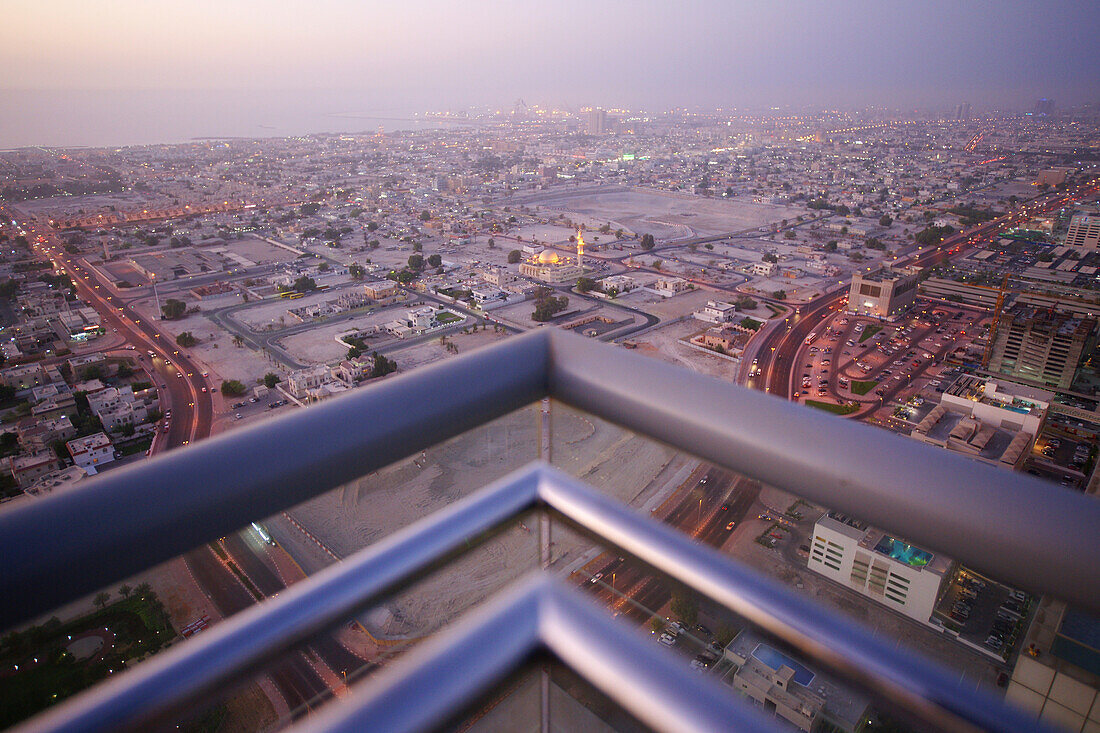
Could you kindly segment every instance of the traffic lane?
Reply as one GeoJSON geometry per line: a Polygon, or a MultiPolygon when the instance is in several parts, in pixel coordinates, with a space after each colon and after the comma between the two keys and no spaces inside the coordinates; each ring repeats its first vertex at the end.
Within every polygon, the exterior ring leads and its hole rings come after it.
{"type": "MultiPolygon", "coordinates": [[[[273,597],[286,588],[286,584],[268,564],[258,554],[267,550],[267,545],[252,533],[249,528],[241,532],[231,533],[222,540],[223,547],[245,574],[265,597],[273,597]]],[[[330,669],[337,674],[353,672],[366,664],[366,661],[353,654],[328,633],[322,633],[308,642],[307,646],[312,648],[330,669]]]]}
{"type": "MultiPolygon", "coordinates": [[[[196,581],[205,591],[223,619],[254,605],[255,601],[253,597],[222,563],[208,546],[203,546],[184,555],[185,562],[196,581]]],[[[296,659],[289,657],[267,668],[288,705],[293,711],[328,688],[321,679],[298,654],[296,659]]]]}
{"type": "MultiPolygon", "coordinates": [[[[721,548],[732,531],[728,527],[730,523],[739,526],[759,496],[760,486],[758,482],[739,475],[733,476],[723,471],[723,477],[711,480],[720,485],[720,490],[714,492],[707,517],[703,521],[698,514],[698,499],[690,495],[680,502],[673,514],[665,521],[706,544],[721,548]]],[[[643,564],[617,559],[606,563],[601,570],[602,576],[594,583],[590,578],[581,583],[590,591],[610,602],[619,613],[644,622],[655,611],[667,604],[675,584],[661,575],[654,575],[652,569],[643,564]],[[623,600],[629,597],[633,602],[623,600]]]]}

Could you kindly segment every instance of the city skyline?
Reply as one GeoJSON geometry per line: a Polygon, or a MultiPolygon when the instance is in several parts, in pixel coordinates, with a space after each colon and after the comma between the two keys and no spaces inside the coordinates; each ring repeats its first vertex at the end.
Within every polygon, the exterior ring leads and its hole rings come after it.
{"type": "MultiPolygon", "coordinates": [[[[951,109],[965,100],[977,111],[1029,109],[1039,97],[1053,98],[1061,109],[1098,100],[1098,79],[1079,70],[1100,67],[1095,14],[1081,3],[1000,3],[996,13],[947,3],[894,6],[859,1],[826,6],[779,3],[763,8],[744,3],[693,2],[684,7],[558,4],[538,8],[497,3],[478,14],[432,1],[393,6],[330,1],[309,6],[193,3],[180,6],[126,2],[104,10],[66,1],[45,6],[19,0],[9,5],[8,22],[0,31],[0,61],[8,71],[0,87],[10,107],[24,106],[25,91],[76,93],[69,125],[76,134],[82,109],[94,109],[97,95],[124,111],[165,108],[162,123],[189,113],[172,99],[176,92],[207,116],[213,109],[230,118],[248,115],[252,104],[328,114],[509,106],[518,98],[570,109],[588,105],[656,110],[674,107],[747,108],[832,106],[849,109],[874,105],[905,109],[951,109]]],[[[22,139],[44,119],[18,116],[9,135],[22,139]]]]}

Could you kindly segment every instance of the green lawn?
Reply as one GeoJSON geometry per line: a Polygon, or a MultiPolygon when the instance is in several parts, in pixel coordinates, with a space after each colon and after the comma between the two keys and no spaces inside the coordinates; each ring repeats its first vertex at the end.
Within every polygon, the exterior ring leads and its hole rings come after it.
{"type": "Polygon", "coordinates": [[[142,440],[122,445],[118,449],[120,453],[124,456],[132,455],[138,453],[143,453],[150,448],[152,441],[152,437],[142,440]]]}
{"type": "Polygon", "coordinates": [[[854,394],[861,395],[865,395],[880,383],[876,380],[863,380],[859,381],[851,381],[851,390],[854,394]]]}
{"type": "Polygon", "coordinates": [[[858,405],[841,405],[813,400],[806,400],[805,404],[809,406],[835,414],[840,415],[846,415],[854,413],[859,409],[858,405]]]}
{"type": "Polygon", "coordinates": [[[124,660],[138,658],[149,652],[155,652],[175,636],[162,605],[152,592],[142,597],[134,594],[127,598],[112,594],[116,602],[92,613],[64,624],[54,620],[21,632],[11,632],[0,639],[0,667],[12,671],[17,664],[20,671],[6,675],[0,689],[0,727],[7,727],[86,688],[124,668],[124,660]],[[99,659],[78,661],[66,650],[68,637],[107,626],[114,635],[114,647],[105,649],[99,659]]]}
{"type": "Polygon", "coordinates": [[[436,317],[437,322],[443,324],[463,320],[459,317],[449,312],[440,312],[436,317]]]}
{"type": "Polygon", "coordinates": [[[863,342],[877,333],[882,330],[882,326],[875,324],[866,327],[862,333],[859,342],[863,342]]]}

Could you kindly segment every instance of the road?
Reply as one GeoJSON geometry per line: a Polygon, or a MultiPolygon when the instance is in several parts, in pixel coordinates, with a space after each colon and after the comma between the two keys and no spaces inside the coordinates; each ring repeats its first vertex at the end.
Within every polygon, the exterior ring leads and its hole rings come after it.
{"type": "MultiPolygon", "coordinates": [[[[12,211],[4,211],[6,215],[20,222],[38,252],[71,277],[79,296],[99,312],[104,326],[115,330],[134,346],[139,359],[153,376],[161,396],[161,404],[174,412],[167,433],[161,432],[153,447],[155,452],[177,448],[209,436],[213,415],[211,394],[200,369],[184,352],[170,343],[157,328],[129,305],[122,303],[118,294],[90,268],[86,267],[65,251],[51,228],[12,211]]],[[[185,554],[184,559],[193,577],[224,618],[257,602],[228,567],[206,546],[185,554]]],[[[293,652],[266,669],[295,718],[306,712],[313,701],[331,694],[331,690],[303,652],[293,652]]],[[[348,669],[352,657],[357,660],[354,669],[364,664],[332,639],[319,641],[305,652],[319,656],[336,675],[348,669]]],[[[252,569],[261,559],[241,546],[233,559],[252,569]]],[[[285,585],[272,574],[273,578],[263,577],[264,596],[273,595],[285,585]]]]}
{"type": "MultiPolygon", "coordinates": [[[[760,377],[750,380],[749,385],[787,399],[791,397],[791,379],[797,364],[798,349],[809,335],[823,328],[823,321],[834,311],[840,308],[848,293],[848,288],[842,288],[821,295],[799,308],[797,313],[776,328],[765,334],[756,351],[760,377]]],[[[1075,198],[1095,192],[1100,182],[1092,182],[1071,194],[1058,192],[1041,196],[1023,205],[1016,211],[944,239],[935,249],[921,250],[896,264],[921,267],[931,267],[942,263],[989,237],[1038,215],[1060,208],[1075,198]]]]}
{"type": "MultiPolygon", "coordinates": [[[[721,469],[709,468],[701,479],[694,479],[695,485],[682,496],[663,521],[679,529],[697,541],[715,547],[721,547],[735,528],[741,525],[750,509],[759,497],[760,486],[757,482],[721,469]]],[[[674,586],[666,577],[652,574],[651,569],[617,557],[607,557],[585,573],[580,584],[610,604],[616,613],[644,624],[669,602],[674,586]]]]}

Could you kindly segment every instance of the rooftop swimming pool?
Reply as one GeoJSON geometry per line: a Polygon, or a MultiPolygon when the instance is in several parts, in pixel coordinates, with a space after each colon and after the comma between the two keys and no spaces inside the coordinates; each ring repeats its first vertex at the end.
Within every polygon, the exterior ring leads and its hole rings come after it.
{"type": "Polygon", "coordinates": [[[775,671],[779,670],[783,666],[790,667],[794,672],[793,681],[802,686],[808,686],[815,676],[809,669],[777,650],[765,644],[758,644],[752,652],[752,656],[775,671]]]}
{"type": "Polygon", "coordinates": [[[926,550],[910,545],[884,534],[875,547],[875,551],[916,568],[923,568],[932,562],[934,555],[926,550]]]}

